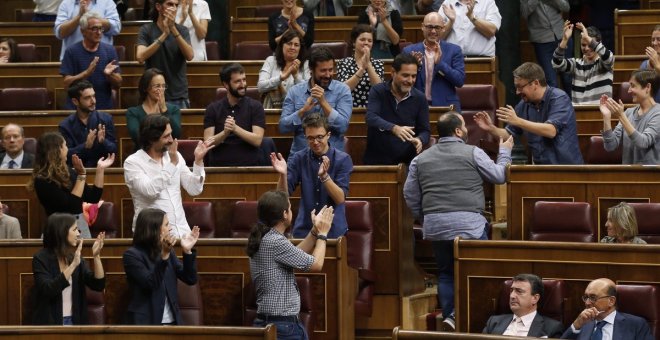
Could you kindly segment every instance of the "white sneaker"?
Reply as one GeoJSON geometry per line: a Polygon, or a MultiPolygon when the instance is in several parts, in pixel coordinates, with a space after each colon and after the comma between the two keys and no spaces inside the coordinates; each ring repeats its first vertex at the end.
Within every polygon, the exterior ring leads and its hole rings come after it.
{"type": "Polygon", "coordinates": [[[442,323],[440,329],[440,331],[449,332],[454,332],[455,330],[455,320],[451,316],[446,318],[445,318],[442,323]]]}

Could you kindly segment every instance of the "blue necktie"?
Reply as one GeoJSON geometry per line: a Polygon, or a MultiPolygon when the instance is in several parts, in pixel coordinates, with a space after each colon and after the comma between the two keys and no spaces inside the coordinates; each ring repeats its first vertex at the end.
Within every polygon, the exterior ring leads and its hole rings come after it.
{"type": "Polygon", "coordinates": [[[326,16],[336,16],[333,0],[326,0],[326,16]]]}
{"type": "Polygon", "coordinates": [[[593,340],[602,340],[603,334],[602,328],[608,323],[605,321],[598,321],[596,325],[595,331],[592,334],[590,339],[593,340]]]}
{"type": "Polygon", "coordinates": [[[10,160],[10,162],[8,164],[8,169],[14,169],[17,164],[14,160],[10,160]]]}

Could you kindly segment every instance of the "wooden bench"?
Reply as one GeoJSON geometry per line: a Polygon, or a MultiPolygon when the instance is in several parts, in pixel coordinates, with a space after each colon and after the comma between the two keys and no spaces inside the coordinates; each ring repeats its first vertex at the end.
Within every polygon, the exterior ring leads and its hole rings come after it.
{"type": "Polygon", "coordinates": [[[459,340],[463,339],[468,340],[509,340],[520,339],[520,337],[483,334],[474,334],[458,332],[441,332],[425,331],[405,330],[400,327],[396,327],[392,333],[392,340],[421,340],[432,339],[455,340],[459,340]]]}
{"type": "Polygon", "coordinates": [[[625,55],[635,55],[644,54],[645,48],[651,45],[651,35],[654,28],[660,21],[657,19],[660,18],[660,9],[632,10],[617,10],[615,12],[615,40],[617,53],[625,55]]]}
{"type": "Polygon", "coordinates": [[[86,340],[90,338],[108,340],[123,340],[129,337],[137,337],[144,340],[167,339],[174,337],[184,337],[191,340],[214,340],[219,338],[230,340],[277,340],[277,328],[272,324],[262,328],[254,327],[197,327],[185,326],[171,327],[149,326],[76,326],[64,327],[58,326],[54,327],[42,326],[0,326],[0,339],[22,339],[63,338],[77,340],[86,340]]]}

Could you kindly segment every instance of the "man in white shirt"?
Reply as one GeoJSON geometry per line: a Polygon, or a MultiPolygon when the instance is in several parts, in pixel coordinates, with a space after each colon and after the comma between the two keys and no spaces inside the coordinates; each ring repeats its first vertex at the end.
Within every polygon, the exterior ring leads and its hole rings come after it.
{"type": "Polygon", "coordinates": [[[541,278],[532,274],[519,274],[514,277],[510,290],[509,305],[513,314],[507,314],[491,316],[488,321],[482,333],[492,334],[528,337],[557,338],[562,334],[564,327],[559,321],[540,315],[537,310],[543,294],[544,285],[541,278]]]}
{"type": "Polygon", "coordinates": [[[25,152],[24,149],[24,130],[20,125],[9,123],[3,127],[1,132],[2,140],[2,144],[4,151],[0,152],[0,169],[32,169],[34,162],[34,154],[25,152]]]}
{"type": "Polygon", "coordinates": [[[181,25],[185,26],[189,31],[190,39],[194,54],[192,61],[206,61],[207,59],[205,39],[208,29],[208,24],[211,18],[209,7],[206,1],[202,0],[182,0],[176,14],[176,22],[181,25]]]}
{"type": "Polygon", "coordinates": [[[142,149],[129,156],[124,163],[124,176],[133,200],[134,208],[133,231],[137,216],[144,208],[157,208],[166,211],[173,235],[180,238],[192,231],[186,220],[181,197],[181,185],[192,197],[202,193],[205,176],[203,158],[212,147],[207,146],[213,141],[199,142],[194,152],[195,159],[192,171],[187,167],[182,155],[177,151],[177,142],[172,136],[172,131],[168,117],[160,115],[148,115],[141,124],[140,133],[140,142],[142,149]]]}
{"type": "Polygon", "coordinates": [[[494,0],[445,0],[438,12],[445,18],[446,24],[444,30],[440,33],[441,39],[460,46],[462,51],[465,56],[495,56],[495,50],[496,34],[500,27],[502,18],[498,8],[494,0]]]}

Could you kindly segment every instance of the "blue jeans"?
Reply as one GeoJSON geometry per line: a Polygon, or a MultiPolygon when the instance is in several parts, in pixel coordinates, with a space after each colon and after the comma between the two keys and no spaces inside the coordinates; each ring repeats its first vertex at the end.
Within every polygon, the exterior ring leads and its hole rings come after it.
{"type": "MultiPolygon", "coordinates": [[[[442,311],[443,318],[454,317],[454,269],[453,240],[443,240],[439,241],[433,241],[432,244],[434,255],[436,259],[438,274],[438,286],[437,288],[439,301],[442,311]]],[[[482,236],[478,239],[483,240],[488,240],[488,230],[484,229],[482,236]]]]}
{"type": "Polygon", "coordinates": [[[180,109],[187,109],[191,107],[189,99],[178,99],[180,100],[175,100],[167,101],[168,104],[174,105],[178,107],[180,109]]]}
{"type": "Polygon", "coordinates": [[[72,317],[70,316],[66,317],[63,317],[63,325],[66,326],[73,326],[72,317]]]}
{"type": "MultiPolygon", "coordinates": [[[[534,47],[535,52],[538,64],[542,67],[546,77],[547,84],[553,87],[559,88],[557,73],[552,66],[552,61],[553,53],[557,47],[560,41],[558,40],[554,42],[544,43],[531,43],[534,47]]],[[[571,94],[571,76],[562,72],[561,79],[564,91],[570,96],[571,94]]],[[[566,49],[565,58],[570,58],[573,56],[572,49],[572,38],[571,38],[566,49]]]]}
{"type": "Polygon", "coordinates": [[[253,323],[253,326],[258,327],[264,327],[268,324],[275,324],[277,331],[277,340],[308,340],[308,336],[304,327],[299,320],[297,322],[281,321],[263,320],[259,318],[256,318],[253,323]]]}

